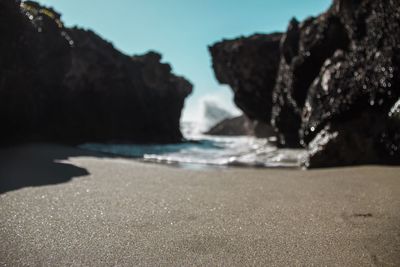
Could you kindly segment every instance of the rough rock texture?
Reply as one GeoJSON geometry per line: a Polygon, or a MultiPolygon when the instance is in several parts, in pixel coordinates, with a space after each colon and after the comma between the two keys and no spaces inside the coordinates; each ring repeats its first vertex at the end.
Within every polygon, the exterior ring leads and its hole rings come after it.
{"type": "Polygon", "coordinates": [[[34,2],[28,1],[21,4],[13,0],[0,1],[0,34],[2,38],[0,45],[0,119],[3,123],[0,138],[4,143],[27,141],[58,141],[75,143],[93,141],[138,142],[179,142],[182,137],[179,128],[179,121],[185,98],[191,93],[192,85],[184,78],[173,75],[169,65],[160,62],[161,56],[154,52],[139,56],[130,57],[119,52],[109,43],[98,36],[93,32],[75,28],[69,29],[64,27],[60,19],[60,15],[51,9],[43,7],[34,2]]]}
{"type": "Polygon", "coordinates": [[[299,146],[299,136],[298,131],[301,124],[301,117],[302,111],[309,87],[313,81],[318,75],[321,67],[325,60],[331,56],[338,49],[347,47],[348,43],[344,28],[339,19],[329,13],[326,13],[317,18],[310,18],[299,24],[294,18],[290,23],[287,32],[282,39],[281,46],[281,50],[282,56],[280,64],[275,88],[273,92],[273,105],[271,122],[279,134],[279,141],[282,146],[287,146],[291,147],[299,146]]]}
{"type": "Polygon", "coordinates": [[[213,60],[213,66],[216,77],[220,83],[230,85],[234,92],[234,99],[235,103],[249,118],[265,122],[269,122],[272,103],[272,97],[271,92],[274,87],[280,56],[279,49],[279,45],[281,38],[281,33],[275,33],[270,35],[260,34],[256,34],[249,37],[243,37],[233,40],[225,40],[209,47],[210,52],[213,60]]]}
{"type": "Polygon", "coordinates": [[[338,122],[328,122],[323,129],[317,132],[318,133],[308,145],[308,156],[304,161],[305,166],[310,168],[315,167],[329,167],[337,165],[371,164],[384,162],[385,155],[379,146],[374,145],[379,139],[380,134],[385,130],[385,125],[382,121],[380,116],[375,114],[370,111],[366,111],[348,121],[338,122]]]}
{"type": "Polygon", "coordinates": [[[244,115],[240,116],[226,119],[218,123],[209,130],[205,134],[211,135],[224,136],[232,136],[249,135],[259,137],[264,137],[262,138],[274,136],[274,131],[271,126],[261,122],[257,121],[251,120],[244,115]]]}
{"type": "MultiPolygon", "coordinates": [[[[400,96],[399,68],[400,64],[400,3],[396,1],[385,0],[383,1],[335,1],[331,13],[340,18],[351,41],[348,48],[344,50],[337,50],[333,56],[326,60],[320,72],[309,89],[305,106],[303,110],[303,121],[301,129],[302,139],[305,145],[309,144],[320,130],[327,125],[332,124],[338,125],[338,135],[343,141],[335,145],[331,145],[337,141],[328,141],[327,145],[323,147],[324,154],[337,153],[337,160],[331,157],[332,164],[386,163],[399,162],[398,151],[398,142],[391,126],[390,110],[400,96]],[[363,144],[357,148],[347,144],[357,142],[363,144]]],[[[313,161],[321,161],[318,155],[310,153],[310,166],[320,166],[320,164],[312,164],[313,161]]]]}
{"type": "MultiPolygon", "coordinates": [[[[263,116],[276,128],[279,146],[290,147],[304,146],[309,149],[309,156],[305,164],[310,167],[344,165],[366,163],[400,163],[399,150],[399,121],[397,116],[395,103],[400,96],[400,2],[396,0],[384,0],[380,1],[368,0],[335,0],[328,11],[315,18],[311,17],[300,23],[293,18],[280,41],[280,59],[279,66],[270,58],[278,53],[274,49],[242,59],[242,62],[253,61],[256,65],[278,66],[274,90],[266,86],[262,89],[252,86],[252,91],[259,91],[269,95],[264,98],[266,111],[259,112],[257,116],[263,116]]],[[[234,57],[237,53],[231,52],[222,58],[213,55],[213,64],[217,77],[223,77],[230,74],[233,70],[245,68],[244,63],[228,61],[230,65],[225,63],[230,57],[234,57]],[[229,70],[221,69],[218,65],[224,65],[229,70]]],[[[251,84],[251,78],[237,75],[236,84],[251,84]]],[[[270,74],[275,72],[271,70],[265,77],[271,80],[270,74]]],[[[245,110],[253,108],[251,104],[241,109],[245,110]]],[[[251,40],[247,39],[247,46],[251,48],[251,40]]]]}

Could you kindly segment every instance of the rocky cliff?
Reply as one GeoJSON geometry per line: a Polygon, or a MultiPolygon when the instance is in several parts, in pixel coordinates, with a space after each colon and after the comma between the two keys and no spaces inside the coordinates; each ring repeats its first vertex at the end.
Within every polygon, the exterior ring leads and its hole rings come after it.
{"type": "Polygon", "coordinates": [[[400,163],[400,154],[398,108],[398,102],[400,95],[400,2],[396,0],[334,0],[329,10],[317,17],[311,17],[302,22],[293,19],[289,24],[286,32],[281,35],[275,33],[248,37],[223,41],[210,47],[215,74],[220,82],[230,84],[235,94],[235,103],[251,118],[262,118],[273,126],[278,134],[279,145],[283,147],[306,147],[309,152],[304,164],[309,167],[314,167],[374,163],[400,163]],[[275,45],[260,45],[259,38],[275,45]]]}
{"type": "Polygon", "coordinates": [[[58,141],[70,143],[90,142],[178,142],[183,138],[179,129],[179,121],[185,98],[191,93],[192,85],[186,79],[172,74],[170,65],[161,62],[161,55],[155,52],[150,52],[144,55],[132,56],[125,55],[114,48],[112,44],[104,40],[93,32],[81,29],[64,27],[59,14],[51,8],[45,8],[32,1],[19,2],[14,0],[2,0],[0,4],[0,66],[0,117],[1,125],[0,142],[4,144],[25,141],[58,141]]]}

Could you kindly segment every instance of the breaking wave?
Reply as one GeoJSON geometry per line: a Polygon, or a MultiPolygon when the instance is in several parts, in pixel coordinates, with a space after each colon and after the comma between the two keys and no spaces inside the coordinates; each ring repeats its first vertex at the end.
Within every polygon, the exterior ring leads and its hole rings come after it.
{"type": "Polygon", "coordinates": [[[100,144],[90,143],[80,146],[85,149],[103,152],[127,157],[138,158],[148,162],[166,163],[192,167],[211,166],[237,166],[260,167],[290,167],[295,168],[300,167],[302,159],[305,154],[304,150],[298,149],[279,149],[274,146],[271,139],[258,138],[247,136],[230,137],[218,136],[208,136],[194,130],[199,128],[193,123],[182,123],[182,131],[188,141],[182,143],[162,145],[154,144],[100,144]]]}

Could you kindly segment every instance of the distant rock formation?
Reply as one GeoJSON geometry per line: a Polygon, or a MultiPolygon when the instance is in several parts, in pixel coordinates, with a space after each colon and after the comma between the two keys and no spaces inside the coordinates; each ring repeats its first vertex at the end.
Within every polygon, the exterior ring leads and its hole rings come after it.
{"type": "Polygon", "coordinates": [[[232,118],[232,114],[229,111],[222,107],[217,104],[219,103],[209,100],[203,101],[203,105],[202,107],[203,111],[202,117],[200,123],[200,127],[202,132],[207,131],[212,127],[218,123],[228,118],[232,118]]]}
{"type": "Polygon", "coordinates": [[[234,116],[231,112],[221,105],[220,105],[218,100],[215,100],[211,98],[209,99],[205,99],[201,101],[200,110],[200,115],[198,119],[198,123],[195,128],[195,131],[202,133],[206,132],[212,128],[213,126],[226,119],[231,118],[234,116]]]}
{"type": "Polygon", "coordinates": [[[252,131],[250,123],[252,123],[243,115],[240,116],[226,119],[220,122],[215,125],[208,131],[204,134],[210,135],[225,136],[230,136],[251,135],[252,131]]]}
{"type": "Polygon", "coordinates": [[[248,119],[246,115],[242,115],[233,118],[229,118],[222,121],[218,123],[209,130],[205,134],[209,135],[224,136],[240,136],[244,135],[260,137],[264,138],[274,136],[275,133],[272,127],[262,122],[257,121],[248,119]]]}
{"type": "Polygon", "coordinates": [[[304,164],[308,167],[315,167],[375,163],[393,163],[400,164],[400,140],[399,136],[398,103],[400,95],[400,6],[398,1],[388,0],[335,0],[329,10],[317,17],[311,17],[300,23],[293,18],[286,32],[281,37],[277,34],[251,36],[217,43],[210,48],[215,73],[218,80],[231,86],[235,94],[235,101],[249,118],[262,118],[274,127],[278,135],[278,144],[283,147],[306,147],[309,152],[304,164]],[[260,46],[260,39],[280,44],[277,51],[276,45],[260,46]],[[254,52],[254,47],[263,47],[258,52],[254,52]]]}
{"type": "Polygon", "coordinates": [[[27,141],[54,141],[70,143],[93,142],[156,142],[161,143],[181,141],[182,135],[179,129],[179,121],[185,98],[192,92],[192,85],[185,79],[171,73],[171,66],[161,62],[161,55],[155,52],[150,52],[144,55],[131,57],[123,54],[93,32],[76,28],[71,29],[64,27],[59,14],[52,9],[43,7],[32,1],[19,2],[14,0],[2,0],[0,4],[0,34],[2,38],[0,42],[0,119],[1,123],[0,142],[4,144],[27,141]]]}

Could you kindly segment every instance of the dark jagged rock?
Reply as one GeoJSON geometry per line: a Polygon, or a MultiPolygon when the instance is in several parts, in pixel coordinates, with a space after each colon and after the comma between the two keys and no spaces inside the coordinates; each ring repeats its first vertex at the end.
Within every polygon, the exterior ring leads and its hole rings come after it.
{"type": "Polygon", "coordinates": [[[385,129],[385,124],[379,115],[366,111],[345,122],[329,122],[320,130],[312,141],[308,144],[308,156],[304,163],[307,168],[322,167],[330,167],[340,165],[371,164],[374,163],[384,163],[386,157],[382,150],[375,144],[385,129]]]}
{"type": "Polygon", "coordinates": [[[375,163],[395,164],[400,162],[400,99],[392,108],[388,115],[389,123],[380,113],[376,112],[371,108],[343,122],[328,122],[325,126],[308,145],[309,151],[305,164],[308,167],[329,167],[339,165],[347,165],[375,163]]]}
{"type": "Polygon", "coordinates": [[[60,19],[60,15],[51,9],[43,7],[34,2],[26,1],[21,4],[13,0],[0,1],[0,34],[2,38],[0,45],[0,118],[2,122],[1,140],[5,143],[36,140],[69,142],[73,143],[93,141],[142,142],[179,142],[182,137],[179,128],[179,121],[185,98],[191,93],[192,85],[184,78],[172,75],[170,65],[160,62],[161,56],[154,52],[139,56],[130,57],[121,53],[110,44],[92,32],[75,28],[71,29],[65,28],[60,19]]]}
{"type": "Polygon", "coordinates": [[[164,142],[178,141],[182,138],[179,128],[179,122],[184,100],[191,91],[191,84],[184,79],[171,74],[171,68],[168,64],[160,63],[161,56],[153,51],[144,55],[131,57],[125,55],[114,49],[111,44],[103,40],[93,32],[74,28],[67,31],[74,41],[74,46],[72,50],[72,65],[65,77],[65,84],[67,92],[67,101],[75,103],[67,111],[67,120],[80,132],[71,132],[71,139],[80,138],[88,139],[95,137],[100,140],[114,139],[121,141],[147,142],[151,141],[164,142]],[[81,116],[81,120],[76,120],[76,116],[81,116]],[[88,103],[92,103],[88,109],[88,103]]]}
{"type": "MultiPolygon", "coordinates": [[[[317,78],[309,90],[307,100],[303,112],[302,136],[304,144],[308,145],[325,126],[334,123],[344,130],[338,132],[341,142],[333,146],[326,145],[323,150],[323,154],[337,153],[336,157],[331,158],[331,166],[339,164],[344,165],[355,163],[396,163],[395,151],[391,148],[396,146],[396,136],[393,132],[388,114],[393,105],[400,95],[399,69],[400,29],[400,6],[397,1],[336,1],[332,13],[341,19],[352,42],[347,50],[338,50],[335,55],[326,61],[317,78]],[[356,147],[350,145],[351,141],[364,144],[362,146],[356,147]]],[[[310,166],[319,166],[323,164],[312,163],[318,156],[310,153],[310,166]]]]}
{"type": "MultiPolygon", "coordinates": [[[[276,128],[279,145],[289,147],[304,146],[309,149],[309,156],[306,163],[308,167],[330,166],[369,163],[400,163],[399,150],[399,122],[393,110],[400,94],[400,5],[398,0],[384,0],[380,1],[368,0],[334,0],[330,9],[316,18],[309,18],[300,23],[294,19],[281,39],[280,48],[280,61],[274,90],[262,91],[272,94],[265,97],[267,111],[259,112],[257,116],[263,116],[268,120],[266,113],[271,112],[271,124],[276,128]]],[[[231,74],[233,70],[245,68],[243,63],[241,66],[225,64],[226,69],[215,67],[224,64],[224,58],[234,57],[235,53],[224,50],[233,55],[226,55],[222,58],[212,54],[217,77],[231,74]]],[[[260,52],[258,57],[253,56],[242,59],[242,62],[253,61],[261,65],[270,65],[270,57],[263,56],[260,52]]],[[[247,84],[252,78],[237,75],[236,84],[247,84]]],[[[265,54],[276,55],[276,51],[272,49],[265,54]]]]}
{"type": "Polygon", "coordinates": [[[322,65],[337,49],[346,48],[348,44],[348,40],[344,27],[338,18],[328,13],[326,13],[317,18],[309,18],[299,25],[296,20],[292,20],[285,35],[281,44],[281,50],[282,56],[276,85],[273,95],[273,106],[271,123],[279,133],[278,143],[282,146],[295,147],[300,145],[299,131],[301,124],[301,116],[304,103],[308,93],[308,89],[314,80],[319,74],[322,65]],[[287,51],[291,51],[290,56],[287,55],[287,51]]]}
{"type": "Polygon", "coordinates": [[[274,87],[280,57],[279,48],[281,37],[281,33],[269,34],[271,35],[258,34],[233,40],[225,40],[210,47],[209,48],[213,61],[213,66],[216,77],[220,83],[230,85],[234,92],[234,100],[237,106],[251,119],[258,120],[264,122],[269,122],[272,100],[271,92],[274,87]]]}

